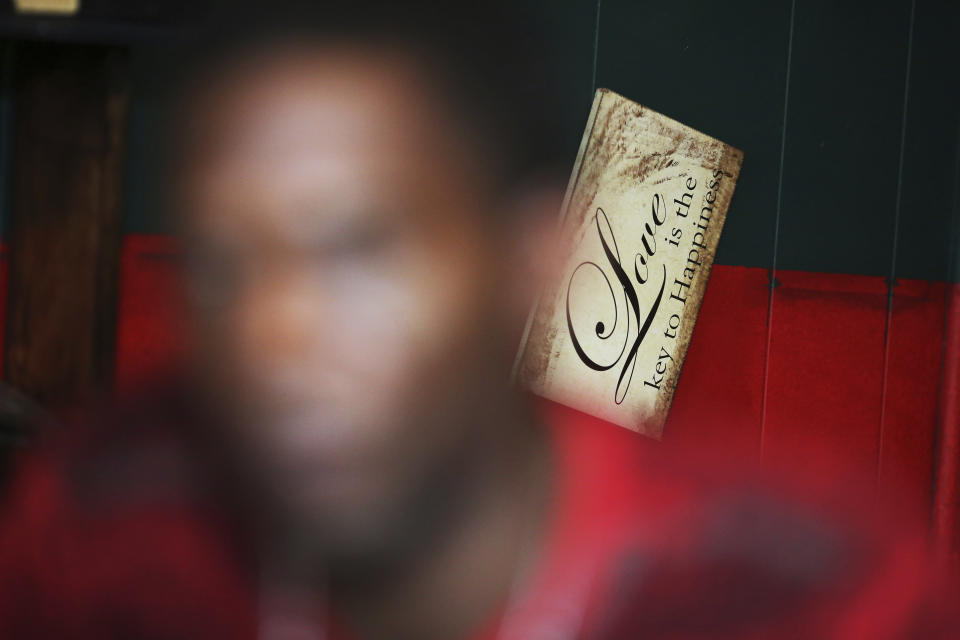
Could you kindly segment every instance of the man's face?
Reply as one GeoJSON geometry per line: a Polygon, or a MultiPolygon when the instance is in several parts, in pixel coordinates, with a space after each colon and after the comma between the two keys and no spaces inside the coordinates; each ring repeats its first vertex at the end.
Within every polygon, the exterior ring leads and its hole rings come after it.
{"type": "Polygon", "coordinates": [[[332,544],[364,544],[363,539],[403,520],[414,498],[448,475],[484,436],[479,426],[494,413],[490,404],[506,383],[511,347],[508,328],[517,315],[502,292],[510,267],[503,224],[492,222],[491,199],[449,116],[435,102],[410,64],[388,61],[382,54],[333,51],[280,53],[232,71],[199,98],[190,123],[182,202],[196,372],[235,430],[229,434],[251,469],[287,509],[319,526],[332,544]]]}

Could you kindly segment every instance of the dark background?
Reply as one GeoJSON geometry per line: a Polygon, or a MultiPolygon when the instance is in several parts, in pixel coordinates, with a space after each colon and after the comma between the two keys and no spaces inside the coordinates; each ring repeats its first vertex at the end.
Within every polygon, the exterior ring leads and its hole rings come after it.
{"type": "MultiPolygon", "coordinates": [[[[607,87],[744,150],[746,162],[717,259],[723,264],[776,268],[934,279],[947,278],[954,204],[957,197],[958,102],[960,91],[957,3],[940,0],[860,1],[792,0],[712,2],[697,0],[658,2],[623,0],[546,2],[534,3],[554,29],[567,67],[569,92],[581,105],[579,117],[571,116],[569,126],[578,133],[586,117],[594,85],[607,87]]],[[[13,18],[6,6],[2,33],[8,36],[49,41],[112,42],[131,46],[132,83],[124,190],[124,229],[132,234],[165,232],[161,185],[156,184],[152,153],[158,146],[157,52],[189,17],[189,2],[85,0],[80,17],[68,19],[13,18]]],[[[9,149],[11,116],[9,88],[4,92],[3,145],[9,149]]],[[[0,183],[9,192],[9,151],[0,183]]],[[[10,70],[15,54],[7,45],[4,69],[10,70]]]]}

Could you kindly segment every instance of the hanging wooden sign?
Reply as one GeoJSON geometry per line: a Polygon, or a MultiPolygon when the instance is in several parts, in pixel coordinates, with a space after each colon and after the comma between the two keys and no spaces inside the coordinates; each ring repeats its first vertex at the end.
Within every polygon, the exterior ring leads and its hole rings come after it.
{"type": "Polygon", "coordinates": [[[534,393],[653,437],[661,436],[706,287],[720,235],[742,162],[742,152],[603,88],[596,94],[562,209],[562,256],[566,256],[558,277],[543,293],[531,313],[514,369],[514,380],[534,393]]]}

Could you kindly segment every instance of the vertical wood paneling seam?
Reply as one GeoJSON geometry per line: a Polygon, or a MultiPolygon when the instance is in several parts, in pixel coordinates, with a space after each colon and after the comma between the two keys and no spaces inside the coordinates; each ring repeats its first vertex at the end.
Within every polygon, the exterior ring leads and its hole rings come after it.
{"type": "Polygon", "coordinates": [[[933,475],[931,509],[931,529],[933,545],[937,560],[945,566],[952,584],[956,586],[960,580],[954,547],[957,543],[958,497],[960,493],[960,417],[960,371],[960,340],[957,332],[960,297],[960,195],[960,125],[958,125],[956,135],[953,206],[950,234],[948,269],[945,280],[944,333],[943,337],[933,475]]]}
{"type": "Polygon", "coordinates": [[[597,89],[598,58],[599,56],[599,44],[600,24],[601,0],[597,0],[596,6],[595,19],[594,47],[593,50],[593,64],[591,86],[591,102],[597,89]]]}
{"type": "Polygon", "coordinates": [[[889,366],[889,353],[897,259],[899,231],[902,203],[903,176],[905,161],[905,149],[908,114],[916,4],[916,0],[911,0],[908,33],[903,98],[896,196],[894,208],[893,233],[889,276],[887,280],[887,298],[884,334],[879,421],[876,460],[875,495],[879,499],[883,465],[883,453],[885,436],[886,406],[889,366]]]}
{"type": "Polygon", "coordinates": [[[769,280],[768,305],[766,327],[766,338],[761,403],[761,416],[759,446],[759,455],[762,460],[765,448],[767,401],[774,298],[774,294],[776,283],[776,267],[778,250],[782,204],[782,194],[785,160],[785,150],[787,131],[787,121],[789,106],[789,95],[792,65],[793,42],[794,38],[796,10],[796,0],[792,0],[791,5],[787,52],[780,154],[772,256],[769,280]]]}

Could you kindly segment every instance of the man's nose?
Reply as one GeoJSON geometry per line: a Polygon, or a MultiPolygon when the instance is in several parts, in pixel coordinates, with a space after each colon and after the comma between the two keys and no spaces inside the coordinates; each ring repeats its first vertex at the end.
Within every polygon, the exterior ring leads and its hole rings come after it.
{"type": "Polygon", "coordinates": [[[331,334],[334,329],[325,287],[317,278],[287,270],[271,270],[252,279],[238,306],[234,323],[234,347],[239,353],[241,366],[252,369],[268,380],[291,382],[288,377],[309,375],[306,369],[335,360],[336,341],[331,334]]]}

